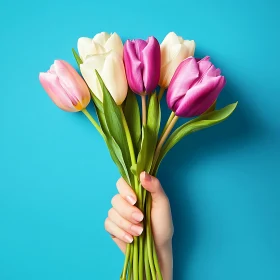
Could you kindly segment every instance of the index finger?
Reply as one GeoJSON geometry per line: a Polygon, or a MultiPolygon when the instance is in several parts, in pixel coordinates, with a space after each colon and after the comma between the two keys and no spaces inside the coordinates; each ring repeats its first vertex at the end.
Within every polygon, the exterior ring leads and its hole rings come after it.
{"type": "Polygon", "coordinates": [[[137,199],[135,193],[129,184],[122,178],[120,178],[117,182],[116,184],[118,191],[120,194],[129,204],[134,205],[136,203],[137,199]]]}

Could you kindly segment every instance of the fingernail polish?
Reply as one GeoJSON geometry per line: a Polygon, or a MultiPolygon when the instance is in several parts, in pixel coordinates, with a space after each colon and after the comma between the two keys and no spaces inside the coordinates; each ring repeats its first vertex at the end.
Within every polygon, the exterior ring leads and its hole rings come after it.
{"type": "Polygon", "coordinates": [[[132,225],[131,228],[131,230],[137,234],[137,235],[141,235],[143,231],[143,227],[135,225],[132,225]]]}
{"type": "Polygon", "coordinates": [[[151,181],[152,177],[146,172],[144,172],[144,179],[147,181],[151,181]]]}
{"type": "Polygon", "coordinates": [[[137,202],[136,201],[135,197],[129,195],[127,196],[126,197],[127,201],[132,205],[133,205],[137,202]]]}
{"type": "Polygon", "coordinates": [[[132,214],[133,220],[134,218],[137,222],[141,222],[143,220],[144,216],[142,213],[138,212],[133,212],[132,214]]]}
{"type": "Polygon", "coordinates": [[[126,235],[125,233],[124,238],[128,243],[132,243],[133,241],[133,237],[127,234],[126,235]]]}

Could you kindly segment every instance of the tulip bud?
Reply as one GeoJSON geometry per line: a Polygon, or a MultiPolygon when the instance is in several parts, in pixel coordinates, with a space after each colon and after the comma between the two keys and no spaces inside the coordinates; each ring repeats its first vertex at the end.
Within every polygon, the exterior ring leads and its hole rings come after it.
{"type": "Polygon", "coordinates": [[[93,56],[89,57],[80,65],[80,69],[83,76],[88,85],[92,91],[97,97],[101,101],[103,101],[103,93],[96,74],[94,70],[97,70],[104,82],[107,88],[117,104],[121,105],[125,99],[127,95],[128,87],[125,72],[123,61],[121,57],[116,52],[112,51],[111,52],[93,56]]]}
{"type": "Polygon", "coordinates": [[[149,37],[147,41],[139,39],[130,41],[129,39],[124,46],[124,60],[126,72],[128,83],[130,87],[134,92],[139,94],[152,93],[158,85],[160,73],[160,45],[155,37],[149,37]]]}
{"type": "Polygon", "coordinates": [[[83,61],[89,56],[98,54],[102,54],[113,50],[114,51],[118,53],[122,58],[123,54],[123,45],[121,39],[117,33],[109,34],[105,32],[101,32],[101,33],[96,34],[93,39],[82,37],[78,39],[78,51],[80,56],[83,61]]]}
{"type": "Polygon", "coordinates": [[[90,101],[90,94],[87,85],[81,77],[71,65],[64,61],[60,60],[55,60],[54,63],[46,73],[39,73],[39,79],[43,87],[55,104],[62,109],[66,111],[73,112],[80,111],[85,108],[86,108],[90,101]]]}
{"type": "Polygon", "coordinates": [[[170,83],[167,93],[167,103],[169,108],[179,117],[193,117],[201,114],[208,110],[218,97],[226,82],[225,77],[221,75],[221,71],[214,66],[210,61],[210,57],[206,57],[200,60],[198,60],[193,57],[190,57],[181,62],[174,75],[170,83]]]}
{"type": "Polygon", "coordinates": [[[176,35],[174,32],[170,32],[163,41],[160,46],[161,50],[161,68],[159,85],[163,88],[167,88],[169,85],[172,77],[179,64],[185,59],[190,56],[194,55],[195,46],[195,42],[193,40],[189,41],[190,40],[185,40],[181,37],[176,35]]]}

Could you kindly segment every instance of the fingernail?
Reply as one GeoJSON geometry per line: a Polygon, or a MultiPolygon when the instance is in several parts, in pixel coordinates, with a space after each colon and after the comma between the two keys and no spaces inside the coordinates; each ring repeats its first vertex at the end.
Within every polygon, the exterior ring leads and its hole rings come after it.
{"type": "Polygon", "coordinates": [[[131,230],[137,234],[137,235],[141,235],[143,231],[143,228],[139,226],[135,225],[132,225],[131,228],[131,230]]]}
{"type": "Polygon", "coordinates": [[[132,243],[133,241],[133,237],[129,235],[125,234],[124,237],[124,238],[127,242],[132,243]]]}
{"type": "Polygon", "coordinates": [[[132,205],[133,205],[137,202],[136,201],[135,197],[128,195],[130,196],[126,196],[127,201],[132,205]]]}
{"type": "Polygon", "coordinates": [[[143,214],[138,212],[134,212],[133,214],[132,212],[132,216],[136,221],[141,222],[143,220],[144,216],[143,214]]]}
{"type": "Polygon", "coordinates": [[[144,179],[147,181],[151,181],[152,177],[146,172],[144,172],[144,179]]]}

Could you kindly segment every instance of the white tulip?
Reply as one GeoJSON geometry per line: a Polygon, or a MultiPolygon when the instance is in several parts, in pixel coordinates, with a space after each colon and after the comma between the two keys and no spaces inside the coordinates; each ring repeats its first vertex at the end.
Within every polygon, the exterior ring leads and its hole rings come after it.
{"type": "Polygon", "coordinates": [[[125,99],[127,95],[128,87],[126,77],[125,70],[122,58],[116,52],[112,51],[107,53],[97,55],[93,55],[87,58],[80,66],[81,73],[90,88],[100,101],[103,101],[103,95],[102,90],[97,77],[95,70],[97,70],[104,82],[111,95],[114,99],[117,104],[121,105],[125,99]]]}
{"type": "Polygon", "coordinates": [[[109,34],[105,32],[101,32],[101,33],[96,34],[93,39],[92,39],[86,37],[82,37],[78,39],[78,51],[80,56],[83,61],[89,56],[108,52],[112,50],[116,52],[122,57],[123,57],[123,44],[121,40],[121,39],[117,33],[109,34]]]}
{"type": "Polygon", "coordinates": [[[176,35],[173,31],[166,35],[166,36],[161,44],[161,69],[159,85],[163,88],[167,88],[168,87],[172,77],[174,75],[175,71],[181,62],[188,57],[194,55],[195,46],[195,42],[192,40],[185,40],[181,37],[176,35]]]}

